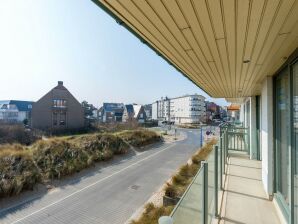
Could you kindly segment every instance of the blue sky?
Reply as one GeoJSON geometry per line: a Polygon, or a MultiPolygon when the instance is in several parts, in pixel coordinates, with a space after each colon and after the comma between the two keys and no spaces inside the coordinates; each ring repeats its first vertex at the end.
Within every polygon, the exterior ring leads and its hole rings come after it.
{"type": "MultiPolygon", "coordinates": [[[[1,79],[0,99],[37,100],[57,84],[57,80],[62,80],[66,86],[79,101],[86,100],[98,106],[105,102],[142,103],[141,104],[151,103],[163,96],[175,97],[180,95],[197,93],[206,96],[211,100],[205,93],[178,72],[166,62],[124,28],[119,25],[107,14],[91,1],[81,0],[28,0],[24,1],[10,0],[0,0],[0,75],[1,79]]],[[[224,99],[214,99],[219,105],[227,105],[224,99]]]]}

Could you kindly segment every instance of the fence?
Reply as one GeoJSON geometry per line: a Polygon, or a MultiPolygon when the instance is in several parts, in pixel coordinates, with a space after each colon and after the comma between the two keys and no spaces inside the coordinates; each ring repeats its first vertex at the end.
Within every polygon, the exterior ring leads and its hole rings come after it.
{"type": "Polygon", "coordinates": [[[202,161],[201,167],[191,183],[171,214],[172,220],[174,224],[181,224],[185,223],[190,224],[207,224],[211,223],[213,219],[219,216],[219,195],[220,189],[223,189],[224,179],[227,167],[228,150],[245,151],[249,151],[249,133],[247,128],[232,126],[229,127],[222,127],[220,131],[220,137],[217,145],[213,148],[206,161],[202,161]]]}

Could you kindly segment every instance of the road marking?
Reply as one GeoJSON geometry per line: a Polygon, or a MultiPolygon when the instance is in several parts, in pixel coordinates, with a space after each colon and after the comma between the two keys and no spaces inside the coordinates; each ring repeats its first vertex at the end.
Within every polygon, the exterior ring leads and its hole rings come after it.
{"type": "Polygon", "coordinates": [[[65,200],[95,185],[101,182],[126,170],[133,166],[138,164],[149,159],[162,152],[172,147],[177,144],[173,144],[169,146],[142,159],[116,172],[101,179],[79,190],[78,190],[67,196],[42,208],[15,221],[10,224],[14,224],[19,222],[25,219],[42,211],[65,200]]]}

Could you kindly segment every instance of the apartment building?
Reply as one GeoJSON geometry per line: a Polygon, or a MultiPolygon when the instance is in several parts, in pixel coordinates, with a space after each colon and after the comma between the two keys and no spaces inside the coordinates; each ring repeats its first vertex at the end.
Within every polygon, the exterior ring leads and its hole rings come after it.
{"type": "Polygon", "coordinates": [[[205,105],[205,97],[197,94],[187,95],[174,98],[170,98],[166,97],[153,103],[152,106],[152,119],[160,121],[170,121],[176,124],[198,123],[204,121],[206,112],[205,105]]]}
{"type": "Polygon", "coordinates": [[[206,110],[205,105],[205,97],[200,95],[195,94],[193,95],[187,95],[170,99],[170,120],[176,124],[193,124],[203,122],[205,119],[206,110]]]}
{"type": "Polygon", "coordinates": [[[164,121],[170,121],[170,99],[167,97],[163,98],[163,96],[161,99],[157,101],[152,104],[152,118],[153,120],[164,121]]]}

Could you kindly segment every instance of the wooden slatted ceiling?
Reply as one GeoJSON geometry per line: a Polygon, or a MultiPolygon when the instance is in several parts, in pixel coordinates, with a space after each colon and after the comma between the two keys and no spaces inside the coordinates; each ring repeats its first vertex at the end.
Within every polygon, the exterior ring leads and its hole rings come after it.
{"type": "Polygon", "coordinates": [[[184,74],[213,97],[238,98],[259,94],[262,80],[267,76],[273,75],[286,59],[298,46],[298,0],[92,0],[105,7],[114,15],[122,21],[167,59],[184,74]],[[250,63],[244,63],[247,59],[250,63]]]}

